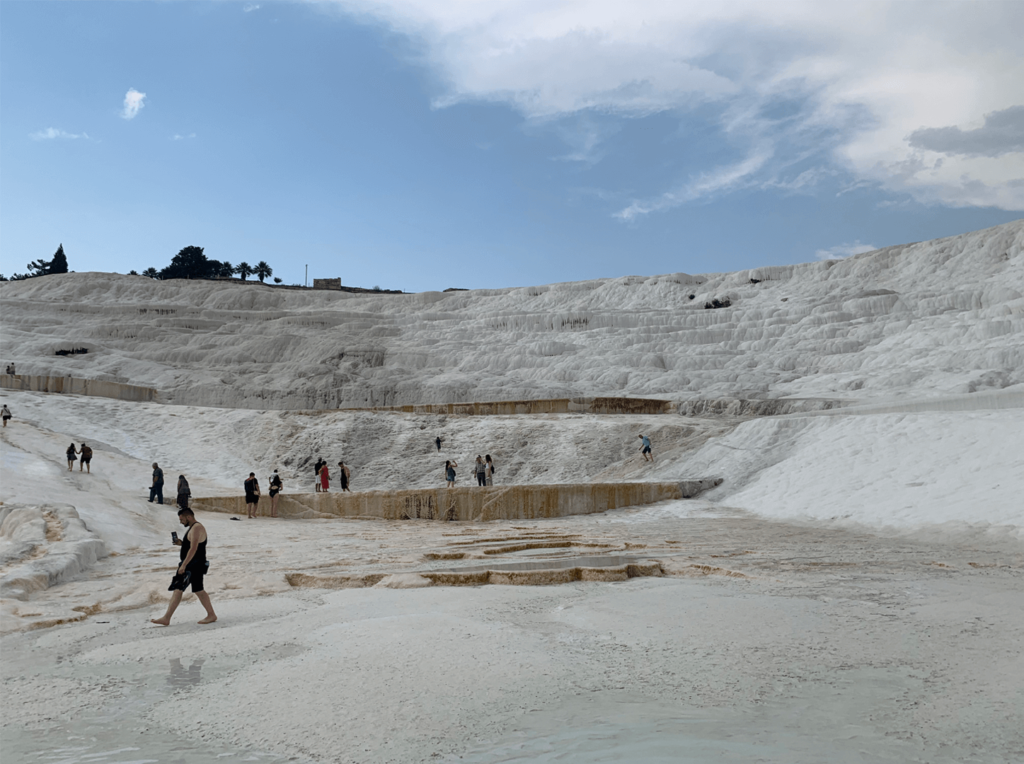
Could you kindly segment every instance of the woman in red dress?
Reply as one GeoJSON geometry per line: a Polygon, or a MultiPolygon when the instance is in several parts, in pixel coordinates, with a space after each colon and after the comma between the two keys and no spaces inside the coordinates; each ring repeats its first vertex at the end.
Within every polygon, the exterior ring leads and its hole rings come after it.
{"type": "Polygon", "coordinates": [[[328,467],[326,463],[322,467],[320,471],[321,491],[324,492],[328,492],[329,486],[329,478],[328,467]]]}

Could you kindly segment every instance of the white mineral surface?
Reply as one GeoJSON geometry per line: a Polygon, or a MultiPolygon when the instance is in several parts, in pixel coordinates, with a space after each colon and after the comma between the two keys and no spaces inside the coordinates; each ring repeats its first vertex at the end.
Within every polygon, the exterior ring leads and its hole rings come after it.
{"type": "Polygon", "coordinates": [[[0,748],[4,762],[534,762],[1019,762],[1024,754],[1024,220],[988,230],[820,263],[720,274],[636,277],[503,290],[405,295],[364,295],[87,273],[0,284],[1,366],[15,361],[20,375],[68,376],[155,388],[157,402],[2,390],[14,417],[0,439],[0,622],[3,681],[0,748]],[[480,452],[494,456],[500,485],[723,478],[722,486],[697,498],[578,517],[496,523],[241,519],[200,512],[210,537],[207,586],[220,620],[200,627],[201,607],[189,593],[168,629],[148,622],[163,611],[178,549],[169,545],[176,479],[186,474],[195,497],[237,494],[246,475],[280,469],[287,493],[310,492],[316,455],[351,466],[354,490],[437,487],[445,458],[458,460],[460,485],[480,452]],[[676,404],[672,414],[468,416],[337,410],[368,406],[594,396],[658,397],[676,404]],[[544,579],[545,566],[608,566],[610,561],[656,563],[662,575],[554,584],[544,579]],[[541,570],[528,585],[437,586],[422,573],[488,567],[541,570]],[[92,473],[68,469],[63,453],[71,441],[93,447],[92,473]],[[166,474],[165,505],[146,503],[153,460],[166,474]],[[637,454],[640,431],[655,443],[653,465],[637,454]]]}

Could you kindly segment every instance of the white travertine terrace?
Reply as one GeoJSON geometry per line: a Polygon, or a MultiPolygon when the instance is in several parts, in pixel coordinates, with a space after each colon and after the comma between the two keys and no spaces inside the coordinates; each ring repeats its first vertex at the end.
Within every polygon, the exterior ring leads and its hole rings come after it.
{"type": "Polygon", "coordinates": [[[957,394],[1024,384],[1024,220],[943,240],[887,248],[840,260],[718,274],[628,277],[499,290],[371,296],[208,282],[168,281],[100,273],[62,275],[0,285],[4,361],[16,360],[19,373],[90,378],[155,388],[167,403],[253,408],[316,409],[603,395],[665,397],[673,399],[815,397],[867,400],[957,394]],[[57,349],[88,348],[85,355],[55,356],[57,349]],[[704,309],[715,298],[730,300],[730,308],[704,309]]]}

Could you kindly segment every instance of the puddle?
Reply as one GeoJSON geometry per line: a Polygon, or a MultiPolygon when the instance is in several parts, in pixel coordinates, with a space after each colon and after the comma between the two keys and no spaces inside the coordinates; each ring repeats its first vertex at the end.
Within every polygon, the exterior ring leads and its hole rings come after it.
{"type": "Polygon", "coordinates": [[[115,677],[126,681],[125,695],[108,700],[94,710],[32,729],[19,729],[9,725],[0,731],[0,744],[4,763],[35,764],[224,764],[232,762],[259,762],[266,764],[306,762],[295,757],[195,742],[159,728],[144,717],[155,705],[171,696],[227,675],[241,666],[222,661],[208,661],[201,657],[178,657],[139,665],[132,664],[69,667],[59,663],[54,673],[68,675],[80,679],[95,674],[97,683],[115,677]]]}

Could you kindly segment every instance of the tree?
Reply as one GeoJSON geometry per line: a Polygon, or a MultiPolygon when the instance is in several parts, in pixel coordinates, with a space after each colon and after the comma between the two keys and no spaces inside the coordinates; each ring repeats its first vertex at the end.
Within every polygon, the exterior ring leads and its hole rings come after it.
{"type": "Polygon", "coordinates": [[[154,267],[149,267],[143,271],[141,275],[147,277],[154,279],[158,279],[159,275],[158,271],[154,267]]]}
{"type": "Polygon", "coordinates": [[[254,272],[253,268],[247,263],[243,261],[242,263],[235,267],[234,272],[238,274],[243,281],[246,280],[247,276],[252,275],[254,272]]]}
{"type": "Polygon", "coordinates": [[[254,269],[254,273],[259,279],[262,284],[265,278],[272,276],[272,268],[264,261],[260,261],[254,269]]]}
{"type": "Polygon", "coordinates": [[[277,284],[281,284],[283,280],[279,277],[274,277],[274,283],[277,284]]]}
{"type": "Polygon", "coordinates": [[[172,259],[171,264],[160,271],[160,277],[164,279],[182,278],[187,279],[203,279],[211,277],[212,263],[206,257],[202,247],[188,246],[179,251],[172,259]]]}
{"type": "Polygon", "coordinates": [[[28,278],[45,275],[68,272],[68,263],[61,244],[50,262],[40,259],[27,264],[28,271],[30,272],[23,277],[28,278]]]}
{"type": "Polygon", "coordinates": [[[53,259],[50,263],[48,272],[49,274],[68,273],[68,263],[61,243],[56,251],[53,259]]]}
{"type": "Polygon", "coordinates": [[[131,269],[127,275],[131,275],[135,276],[139,275],[138,272],[133,269],[132,271],[131,269]]]}
{"type": "Polygon", "coordinates": [[[235,270],[231,263],[227,261],[222,261],[220,264],[220,270],[218,275],[222,277],[230,277],[234,274],[235,270]]]}

